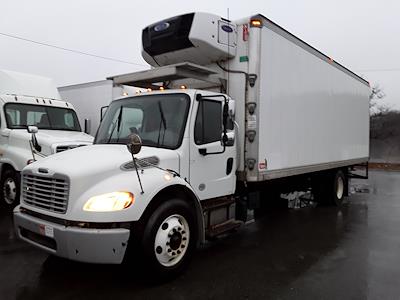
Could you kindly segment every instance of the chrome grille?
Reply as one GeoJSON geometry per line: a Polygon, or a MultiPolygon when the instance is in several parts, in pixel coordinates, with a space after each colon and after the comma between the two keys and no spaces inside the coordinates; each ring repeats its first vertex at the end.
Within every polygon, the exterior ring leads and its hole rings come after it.
{"type": "Polygon", "coordinates": [[[79,147],[86,146],[85,144],[80,144],[82,145],[61,145],[56,147],[56,153],[61,152],[72,149],[79,147]]]}
{"type": "Polygon", "coordinates": [[[58,176],[48,177],[29,174],[23,174],[22,179],[22,199],[24,203],[38,208],[57,213],[64,214],[67,209],[69,194],[69,183],[67,179],[58,176]]]}

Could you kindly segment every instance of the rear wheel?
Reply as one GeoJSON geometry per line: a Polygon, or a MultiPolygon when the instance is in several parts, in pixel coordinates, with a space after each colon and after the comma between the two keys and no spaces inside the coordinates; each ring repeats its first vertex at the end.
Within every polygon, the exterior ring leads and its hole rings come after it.
{"type": "Polygon", "coordinates": [[[1,189],[1,199],[2,205],[9,209],[11,209],[15,207],[19,202],[20,188],[20,183],[18,175],[14,170],[10,169],[6,169],[3,173],[1,177],[0,183],[1,189]]]}
{"type": "Polygon", "coordinates": [[[331,204],[338,206],[341,206],[343,202],[345,194],[346,184],[346,177],[343,172],[344,171],[338,170],[334,176],[333,189],[331,200],[331,204]]]}
{"type": "Polygon", "coordinates": [[[137,261],[142,261],[142,265],[146,274],[161,279],[170,278],[182,272],[187,265],[192,254],[196,246],[197,236],[197,231],[194,212],[189,203],[181,199],[171,199],[164,202],[154,210],[144,227],[140,245],[134,242],[131,246],[140,248],[140,254],[134,249],[130,248],[129,255],[131,255],[130,260],[134,263],[137,261]],[[138,254],[144,257],[131,257],[138,254]]]}
{"type": "Polygon", "coordinates": [[[336,172],[332,173],[321,174],[313,179],[313,188],[314,199],[320,204],[340,206],[342,205],[344,198],[346,194],[347,184],[347,178],[342,170],[337,170],[336,172]]]}

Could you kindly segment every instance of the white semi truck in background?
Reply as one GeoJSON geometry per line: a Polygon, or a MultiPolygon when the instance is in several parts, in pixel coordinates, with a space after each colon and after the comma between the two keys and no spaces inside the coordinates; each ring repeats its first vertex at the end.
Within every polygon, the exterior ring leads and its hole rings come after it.
{"type": "Polygon", "coordinates": [[[153,275],[169,275],[182,271],[196,246],[217,235],[232,230],[245,222],[248,208],[260,212],[279,192],[312,188],[315,202],[340,205],[348,192],[348,183],[353,167],[367,163],[369,155],[369,83],[260,14],[233,22],[209,13],[192,13],[164,20],[146,27],[142,32],[143,57],[154,69],[112,77],[114,83],[146,88],[152,91],[121,99],[114,100],[110,105],[97,133],[94,145],[60,153],[28,166],[22,171],[21,205],[14,210],[15,229],[21,239],[54,255],[85,262],[118,264],[126,260],[135,268],[142,264],[153,275]],[[42,188],[53,192],[42,194],[42,188]]]}
{"type": "Polygon", "coordinates": [[[20,172],[26,165],[51,154],[79,146],[88,145],[93,142],[93,137],[82,132],[73,106],[69,103],[61,100],[60,96],[51,79],[35,75],[11,71],[0,70],[0,118],[1,122],[0,129],[0,206],[7,208],[12,208],[19,202],[20,188],[20,172]]]}

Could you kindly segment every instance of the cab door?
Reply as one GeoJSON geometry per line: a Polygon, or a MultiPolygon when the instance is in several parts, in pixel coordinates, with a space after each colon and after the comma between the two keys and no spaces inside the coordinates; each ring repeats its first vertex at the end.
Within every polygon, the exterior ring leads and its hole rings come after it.
{"type": "Polygon", "coordinates": [[[208,199],[233,194],[235,190],[236,180],[236,149],[233,135],[234,133],[233,127],[229,129],[230,143],[232,145],[224,147],[221,141],[223,134],[223,116],[224,98],[220,97],[211,97],[203,96],[201,100],[195,100],[191,121],[190,150],[190,183],[200,200],[208,199]]]}

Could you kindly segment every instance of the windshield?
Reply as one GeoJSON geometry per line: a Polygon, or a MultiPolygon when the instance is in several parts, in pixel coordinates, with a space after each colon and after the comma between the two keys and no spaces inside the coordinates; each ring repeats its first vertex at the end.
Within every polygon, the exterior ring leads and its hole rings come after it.
{"type": "Polygon", "coordinates": [[[54,130],[81,131],[80,125],[78,119],[74,110],[65,108],[17,103],[10,103],[5,105],[5,112],[7,127],[11,129],[23,129],[28,127],[26,126],[36,126],[40,129],[54,130]]]}
{"type": "Polygon", "coordinates": [[[132,133],[138,134],[141,138],[144,146],[160,147],[172,149],[178,148],[182,141],[190,102],[187,94],[155,94],[128,98],[112,102],[99,128],[95,141],[95,143],[100,144],[112,143],[125,144],[128,142],[128,136],[132,133]]]}

